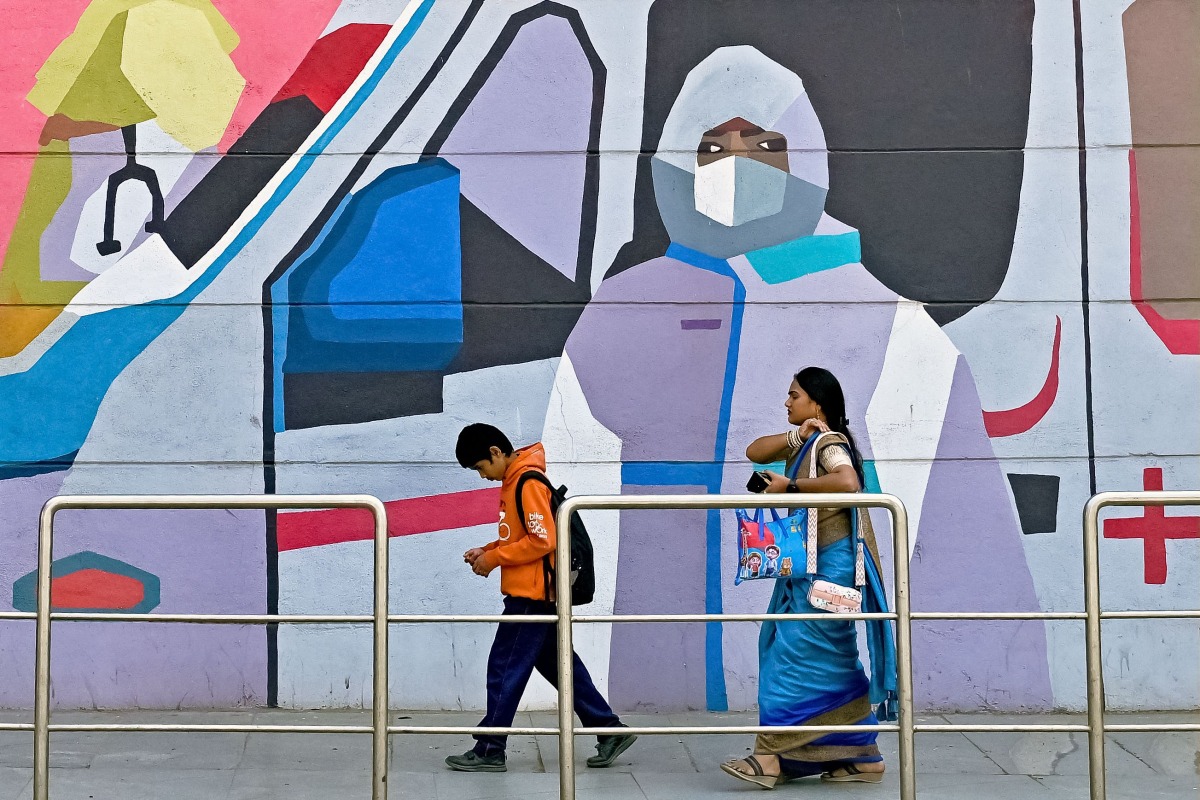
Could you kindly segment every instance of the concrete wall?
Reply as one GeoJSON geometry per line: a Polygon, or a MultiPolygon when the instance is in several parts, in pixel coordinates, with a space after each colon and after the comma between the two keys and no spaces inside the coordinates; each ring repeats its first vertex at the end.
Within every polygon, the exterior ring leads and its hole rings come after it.
{"type": "MultiPolygon", "coordinates": [[[[499,586],[466,571],[460,553],[495,536],[496,491],[453,462],[456,431],[472,420],[496,423],[519,444],[544,441],[552,475],[578,493],[740,491],[750,470],[742,451],[754,436],[785,429],[782,403],[793,371],[823,365],[841,378],[871,487],[899,495],[909,507],[916,610],[1080,610],[1082,603],[1080,508],[1095,490],[1199,486],[1200,153],[1200,11],[1191,0],[863,0],[304,0],[74,0],[50,4],[0,0],[13,25],[3,67],[0,311],[0,588],[0,610],[31,610],[37,509],[55,493],[371,492],[390,506],[393,612],[495,613],[499,586]],[[730,122],[756,148],[706,164],[703,134],[730,122]]],[[[369,520],[356,512],[65,512],[57,529],[56,606],[111,611],[365,613],[370,605],[369,520]]],[[[370,702],[370,636],[366,628],[62,624],[55,627],[54,700],[64,707],[355,706],[370,702]]],[[[736,553],[729,516],[666,511],[589,517],[599,565],[596,613],[758,611],[767,606],[768,581],[732,586],[736,553]]],[[[1082,708],[1084,696],[1082,626],[1074,621],[919,624],[914,635],[918,705],[933,710],[1082,708]]],[[[756,625],[580,627],[577,647],[618,708],[752,708],[757,695],[756,625]]],[[[1103,525],[1104,604],[1114,609],[1196,608],[1200,522],[1191,512],[1126,509],[1103,525]]],[[[1122,621],[1105,625],[1106,682],[1113,708],[1192,708],[1200,702],[1195,625],[1122,621]]],[[[479,708],[490,627],[399,626],[392,631],[392,700],[405,708],[479,708]]],[[[0,706],[31,704],[33,631],[29,622],[0,621],[0,706]]],[[[526,700],[552,701],[542,684],[526,700]]]]}

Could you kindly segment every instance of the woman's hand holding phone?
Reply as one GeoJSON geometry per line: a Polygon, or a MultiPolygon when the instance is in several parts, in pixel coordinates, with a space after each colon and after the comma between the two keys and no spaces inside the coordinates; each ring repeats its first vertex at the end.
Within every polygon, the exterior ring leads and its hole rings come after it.
{"type": "Polygon", "coordinates": [[[755,471],[747,485],[748,490],[755,493],[785,493],[790,482],[785,476],[769,471],[755,471]]]}

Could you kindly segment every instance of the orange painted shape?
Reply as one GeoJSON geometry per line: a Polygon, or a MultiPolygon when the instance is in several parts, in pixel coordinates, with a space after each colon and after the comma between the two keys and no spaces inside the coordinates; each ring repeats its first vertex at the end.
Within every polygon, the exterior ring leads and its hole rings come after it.
{"type": "Polygon", "coordinates": [[[0,358],[7,357],[18,354],[50,324],[59,314],[61,310],[59,306],[34,305],[15,305],[0,305],[0,358]]]}
{"type": "Polygon", "coordinates": [[[144,585],[137,579],[89,567],[52,580],[51,594],[52,605],[55,610],[81,609],[125,610],[133,608],[144,600],[144,585]]]}

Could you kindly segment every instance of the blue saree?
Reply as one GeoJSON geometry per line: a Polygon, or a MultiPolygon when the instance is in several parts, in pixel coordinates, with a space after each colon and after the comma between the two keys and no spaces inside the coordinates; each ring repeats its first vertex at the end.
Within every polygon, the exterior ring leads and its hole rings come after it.
{"type": "MultiPolygon", "coordinates": [[[[760,724],[765,726],[828,725],[871,725],[895,719],[895,647],[889,620],[873,620],[866,623],[872,675],[868,679],[861,661],[855,624],[829,613],[827,621],[764,621],[759,638],[760,673],[759,690],[760,724]]],[[[835,768],[838,764],[882,761],[874,731],[858,733],[769,734],[759,735],[754,752],[779,755],[784,773],[793,776],[816,774],[835,768]]],[[[818,549],[818,577],[846,586],[854,585],[854,536],[845,536],[818,549]]],[[[808,603],[809,577],[777,580],[768,613],[820,613],[808,603]]],[[[887,604],[874,546],[868,547],[865,560],[867,585],[863,588],[863,612],[887,612],[887,604]]]]}

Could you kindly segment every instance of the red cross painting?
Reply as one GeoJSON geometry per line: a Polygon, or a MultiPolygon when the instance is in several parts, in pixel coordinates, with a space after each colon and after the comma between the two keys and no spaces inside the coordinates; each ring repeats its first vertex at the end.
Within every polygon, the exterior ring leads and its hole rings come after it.
{"type": "MultiPolygon", "coordinates": [[[[1200,539],[1200,516],[1167,516],[1163,506],[1145,506],[1141,517],[1109,519],[1103,522],[1104,537],[1112,539],[1144,539],[1144,583],[1149,584],[1166,584],[1167,573],[1166,540],[1171,539],[1200,539]]],[[[1159,468],[1145,468],[1143,478],[1143,489],[1147,491],[1163,491],[1163,470],[1159,468]]]]}

